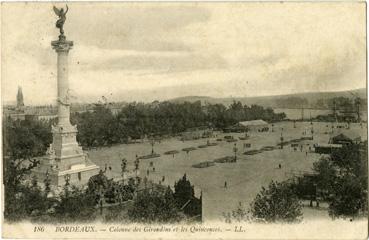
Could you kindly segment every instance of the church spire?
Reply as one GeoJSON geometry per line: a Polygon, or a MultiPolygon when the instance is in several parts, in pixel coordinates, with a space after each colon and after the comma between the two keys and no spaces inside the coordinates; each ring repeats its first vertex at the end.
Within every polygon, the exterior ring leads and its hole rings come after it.
{"type": "Polygon", "coordinates": [[[19,85],[18,87],[17,98],[17,108],[21,108],[24,107],[24,101],[23,96],[22,89],[19,85]]]}

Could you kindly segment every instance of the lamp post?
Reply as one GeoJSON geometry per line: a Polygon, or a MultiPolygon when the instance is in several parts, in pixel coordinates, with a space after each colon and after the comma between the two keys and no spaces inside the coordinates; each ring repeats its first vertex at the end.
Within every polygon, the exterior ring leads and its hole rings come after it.
{"type": "Polygon", "coordinates": [[[121,168],[122,173],[121,171],[122,178],[122,182],[124,186],[124,177],[126,169],[127,164],[127,160],[124,158],[122,159],[121,168]]]}
{"type": "Polygon", "coordinates": [[[151,136],[150,143],[152,147],[151,155],[152,154],[153,156],[154,152],[154,148],[155,140],[153,134],[151,136]]]}
{"type": "Polygon", "coordinates": [[[311,132],[312,136],[312,141],[314,138],[314,128],[312,124],[311,132]]]}
{"type": "Polygon", "coordinates": [[[137,155],[136,154],[136,159],[134,163],[135,165],[135,171],[136,181],[136,185],[138,185],[138,177],[139,163],[139,159],[137,155]]]}
{"type": "Polygon", "coordinates": [[[145,189],[147,188],[147,184],[148,180],[146,176],[145,176],[143,180],[145,189]]]}
{"type": "Polygon", "coordinates": [[[236,163],[237,160],[237,152],[238,150],[237,145],[235,142],[233,150],[234,152],[234,157],[236,163]]]}
{"type": "Polygon", "coordinates": [[[283,128],[282,128],[280,140],[281,142],[281,149],[283,149],[283,139],[284,141],[283,134],[283,128]]]}

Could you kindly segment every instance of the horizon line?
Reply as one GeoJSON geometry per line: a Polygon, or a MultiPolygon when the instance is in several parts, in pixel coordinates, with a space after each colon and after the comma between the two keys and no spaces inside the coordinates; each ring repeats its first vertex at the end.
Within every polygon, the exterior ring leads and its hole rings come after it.
{"type": "MultiPolygon", "coordinates": [[[[203,98],[224,99],[229,99],[252,98],[256,98],[286,96],[304,94],[330,93],[340,93],[347,92],[356,91],[364,89],[366,92],[366,97],[368,94],[367,89],[368,88],[364,87],[362,88],[358,88],[350,89],[335,91],[312,91],[292,93],[268,95],[252,96],[234,96],[218,97],[202,95],[189,95],[158,100],[157,99],[153,100],[135,100],[131,101],[127,100],[122,100],[108,101],[108,103],[120,103],[125,102],[129,103],[133,102],[146,103],[151,103],[156,101],[161,102],[169,101],[178,99],[182,98],[195,97],[203,98]]],[[[105,96],[103,95],[102,95],[94,101],[91,100],[87,101],[72,101],[69,103],[86,104],[94,104],[100,101],[101,101],[101,97],[105,96]]],[[[55,102],[51,103],[35,104],[29,104],[26,106],[38,106],[55,105],[56,101],[55,97],[55,102]]],[[[12,101],[3,101],[2,99],[2,106],[16,104],[16,99],[12,101]]],[[[91,96],[87,96],[88,99],[91,96]]]]}

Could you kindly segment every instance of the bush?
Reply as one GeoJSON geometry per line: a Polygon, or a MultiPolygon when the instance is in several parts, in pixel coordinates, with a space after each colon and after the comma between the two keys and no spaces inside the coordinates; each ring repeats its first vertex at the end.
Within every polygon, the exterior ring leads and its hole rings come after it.
{"type": "Polygon", "coordinates": [[[66,185],[64,194],[62,195],[59,203],[55,208],[55,215],[59,221],[92,221],[95,217],[96,210],[95,207],[96,204],[94,195],[88,192],[85,192],[73,186],[70,191],[66,185]]]}
{"type": "Polygon", "coordinates": [[[223,213],[224,218],[227,223],[231,223],[232,221],[232,220],[237,222],[250,221],[250,211],[247,211],[243,206],[241,202],[239,202],[239,204],[236,209],[237,210],[234,210],[230,213],[227,214],[223,213]]]}
{"type": "Polygon", "coordinates": [[[47,213],[52,207],[56,200],[47,198],[47,193],[40,188],[37,184],[37,180],[34,178],[31,185],[18,185],[18,192],[14,195],[6,194],[5,203],[5,207],[4,216],[6,220],[13,221],[17,221],[27,219],[33,220],[47,214],[47,213]]]}

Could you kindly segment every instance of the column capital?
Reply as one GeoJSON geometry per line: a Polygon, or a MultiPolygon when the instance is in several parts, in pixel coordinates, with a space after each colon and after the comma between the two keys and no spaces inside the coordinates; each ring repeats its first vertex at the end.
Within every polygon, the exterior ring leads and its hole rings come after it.
{"type": "Polygon", "coordinates": [[[51,44],[54,50],[55,48],[56,52],[69,52],[69,51],[73,46],[73,41],[69,41],[64,38],[60,38],[59,36],[59,40],[52,41],[51,44]]]}

